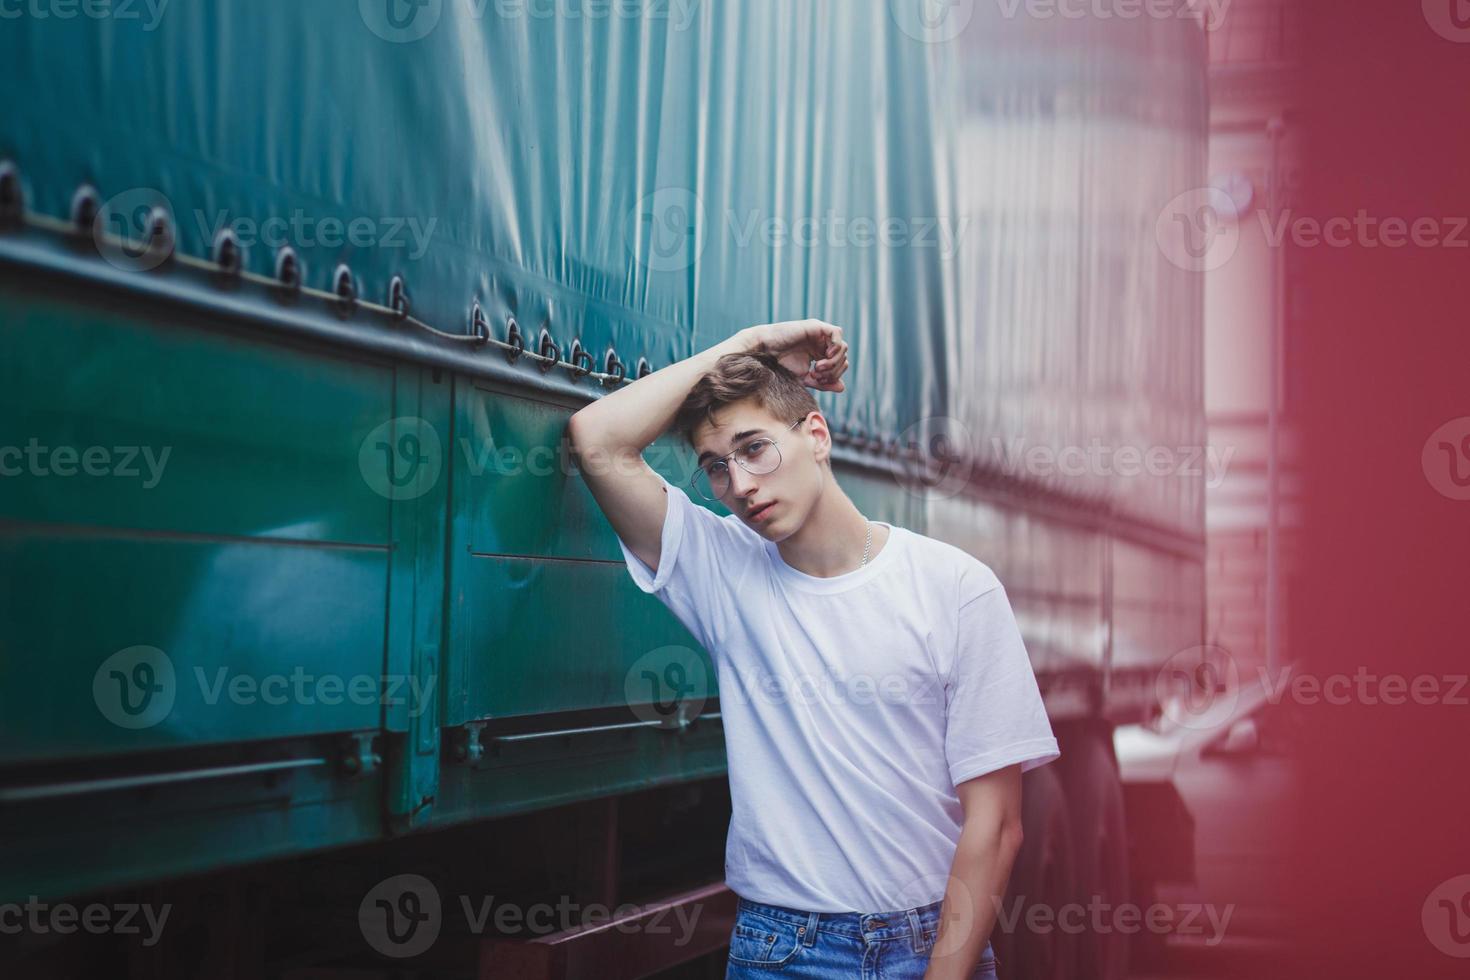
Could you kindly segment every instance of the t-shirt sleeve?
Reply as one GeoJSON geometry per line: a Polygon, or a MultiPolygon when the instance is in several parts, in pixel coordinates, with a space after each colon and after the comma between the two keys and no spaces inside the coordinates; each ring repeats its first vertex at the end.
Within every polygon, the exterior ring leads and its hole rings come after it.
{"type": "Polygon", "coordinates": [[[946,758],[953,783],[957,784],[1020,762],[1022,773],[1058,759],[1060,753],[1016,619],[1004,589],[997,578],[986,567],[983,574],[970,577],[980,583],[968,599],[962,598],[955,655],[946,684],[946,758]]]}
{"type": "Polygon", "coordinates": [[[658,474],[664,485],[668,503],[662,534],[658,568],[656,573],[634,553],[619,536],[618,541],[630,575],[640,590],[656,596],[707,650],[713,651],[714,641],[726,624],[735,581],[745,564],[751,544],[736,518],[724,518],[695,503],[685,490],[658,474]]]}

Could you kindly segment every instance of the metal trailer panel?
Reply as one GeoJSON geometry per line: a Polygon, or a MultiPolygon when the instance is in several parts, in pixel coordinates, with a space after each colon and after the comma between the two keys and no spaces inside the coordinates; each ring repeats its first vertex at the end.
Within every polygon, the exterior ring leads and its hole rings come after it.
{"type": "Polygon", "coordinates": [[[1205,181],[1208,109],[1205,34],[1195,17],[1121,19],[1078,16],[1033,17],[1000,3],[975,5],[938,89],[954,117],[945,154],[955,166],[955,210],[968,230],[954,262],[939,266],[953,279],[948,351],[958,360],[946,374],[952,420],[986,467],[1029,484],[1103,501],[1114,511],[1197,539],[1202,535],[1204,482],[1189,454],[1204,447],[1202,275],[1175,263],[1157,235],[1172,199],[1205,181]],[[1155,465],[1142,465],[1118,453],[1125,448],[1163,452],[1155,465]]]}
{"type": "Polygon", "coordinates": [[[377,677],[385,668],[383,634],[390,548],[388,501],[370,491],[356,464],[363,435],[392,411],[392,368],[302,351],[278,352],[200,328],[200,322],[149,323],[57,297],[44,298],[3,290],[5,358],[0,359],[0,409],[5,419],[3,442],[27,453],[8,461],[21,472],[0,480],[1,609],[10,655],[0,661],[1,764],[85,757],[380,727],[377,697],[315,696],[321,675],[377,677]]]}

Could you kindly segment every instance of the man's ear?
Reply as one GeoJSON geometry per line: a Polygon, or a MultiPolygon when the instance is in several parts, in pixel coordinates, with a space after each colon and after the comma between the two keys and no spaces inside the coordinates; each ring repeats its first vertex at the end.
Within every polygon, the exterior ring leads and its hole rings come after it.
{"type": "Polygon", "coordinates": [[[819,411],[812,416],[811,430],[816,439],[817,444],[814,450],[814,457],[819,463],[826,462],[830,467],[832,444],[831,434],[825,418],[819,411]]]}

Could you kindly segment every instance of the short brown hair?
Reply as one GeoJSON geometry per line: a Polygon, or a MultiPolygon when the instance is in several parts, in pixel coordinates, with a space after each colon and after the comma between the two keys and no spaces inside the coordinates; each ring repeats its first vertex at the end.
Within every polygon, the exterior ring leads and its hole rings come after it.
{"type": "Polygon", "coordinates": [[[753,398],[770,414],[789,423],[820,409],[810,390],[787,368],[781,364],[778,356],[762,348],[749,351],[725,354],[718,359],[712,369],[696,383],[676,413],[673,428],[689,445],[694,446],[694,433],[704,423],[714,424],[714,414],[719,408],[753,398]]]}

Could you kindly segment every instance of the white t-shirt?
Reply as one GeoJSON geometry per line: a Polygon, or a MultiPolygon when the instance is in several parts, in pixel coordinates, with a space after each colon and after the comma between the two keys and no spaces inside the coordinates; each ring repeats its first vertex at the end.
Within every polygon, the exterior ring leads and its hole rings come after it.
{"type": "Polygon", "coordinates": [[[1028,771],[1060,755],[1021,636],[1002,585],[988,566],[957,547],[895,525],[883,548],[863,567],[835,577],[814,577],[786,565],[777,547],[732,515],[722,517],[695,503],[684,490],[664,480],[669,502],[656,575],[620,540],[630,574],[639,588],[657,596],[711,654],[717,673],[732,803],[725,864],[726,885],[746,899],[815,912],[876,912],[916,907],[942,899],[964,819],[954,784],[1019,762],[1028,771]]]}

